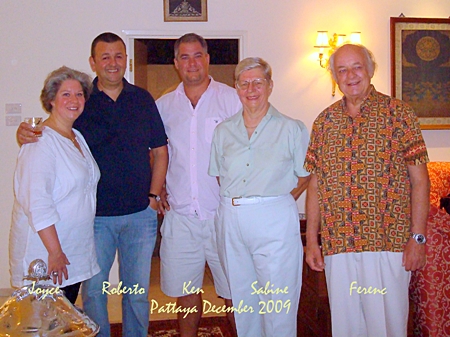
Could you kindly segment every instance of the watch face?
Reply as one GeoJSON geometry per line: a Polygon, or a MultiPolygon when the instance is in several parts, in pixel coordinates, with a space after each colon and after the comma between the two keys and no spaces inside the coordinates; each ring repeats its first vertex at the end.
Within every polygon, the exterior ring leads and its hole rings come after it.
{"type": "Polygon", "coordinates": [[[424,244],[426,241],[426,239],[424,235],[422,234],[416,234],[413,236],[417,243],[422,244],[424,244]]]}

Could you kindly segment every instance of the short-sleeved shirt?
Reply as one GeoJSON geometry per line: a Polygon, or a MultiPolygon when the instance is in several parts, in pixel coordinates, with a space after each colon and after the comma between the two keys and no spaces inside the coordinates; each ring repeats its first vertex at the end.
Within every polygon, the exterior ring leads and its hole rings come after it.
{"type": "Polygon", "coordinates": [[[168,192],[168,198],[171,209],[179,214],[197,218],[201,220],[213,219],[219,203],[219,187],[216,178],[208,175],[208,168],[211,149],[211,143],[215,127],[221,122],[238,112],[241,106],[236,90],[224,84],[215,81],[210,77],[210,84],[194,108],[186,95],[182,82],[175,90],[159,98],[156,103],[160,112],[169,140],[169,164],[166,179],[166,188],[168,192]]]}
{"type": "Polygon", "coordinates": [[[93,92],[86,104],[83,114],[77,119],[74,125],[84,136],[101,171],[101,178],[98,185],[97,196],[97,216],[115,216],[131,214],[144,210],[149,206],[148,195],[150,189],[151,175],[149,149],[167,145],[167,139],[162,122],[155,103],[150,94],[145,90],[130,84],[123,78],[123,90],[115,101],[97,88],[98,78],[93,81],[94,87],[93,92]]]}
{"type": "Polygon", "coordinates": [[[408,237],[411,213],[409,165],[419,165],[428,162],[428,155],[417,118],[410,106],[399,100],[380,93],[373,86],[369,95],[362,103],[359,114],[353,118],[346,113],[345,97],[324,110],[314,122],[305,165],[308,171],[317,175],[318,183],[318,195],[320,207],[322,248],[324,255],[329,255],[348,252],[381,251],[402,252],[408,237]]]}
{"type": "Polygon", "coordinates": [[[282,114],[271,105],[249,140],[241,111],[221,124],[215,130],[213,140],[209,170],[210,176],[220,176],[220,195],[225,197],[276,196],[290,193],[297,185],[299,177],[310,175],[303,167],[309,136],[306,128],[303,122],[288,117],[282,114]]]}

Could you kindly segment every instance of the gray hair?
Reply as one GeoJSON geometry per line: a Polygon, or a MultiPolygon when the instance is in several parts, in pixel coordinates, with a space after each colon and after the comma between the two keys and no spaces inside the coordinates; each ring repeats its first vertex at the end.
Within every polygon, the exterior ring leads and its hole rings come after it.
{"type": "Polygon", "coordinates": [[[178,56],[179,51],[179,47],[181,43],[190,43],[199,42],[201,45],[205,54],[208,54],[208,48],[206,40],[201,36],[197,34],[193,33],[188,33],[184,35],[177,39],[174,45],[174,55],[176,59],[178,56]]]}
{"type": "Polygon", "coordinates": [[[343,47],[346,46],[353,46],[358,48],[363,51],[364,54],[366,59],[367,69],[370,76],[371,78],[374,74],[377,66],[373,53],[368,49],[364,46],[359,44],[346,43],[336,49],[330,57],[327,63],[327,69],[331,74],[334,80],[336,81],[337,79],[334,67],[334,61],[336,53],[343,47]]]}
{"type": "Polygon", "coordinates": [[[49,74],[44,82],[44,86],[41,92],[40,99],[43,107],[47,112],[51,113],[52,109],[51,103],[55,100],[57,92],[58,92],[63,82],[67,80],[74,80],[78,81],[81,85],[86,102],[89,98],[92,91],[92,80],[90,76],[86,74],[67,67],[62,65],[62,67],[53,71],[49,74]]]}
{"type": "Polygon", "coordinates": [[[240,61],[238,65],[236,66],[235,71],[235,80],[238,81],[241,74],[245,71],[257,68],[261,68],[263,70],[266,80],[271,81],[272,77],[272,70],[270,66],[266,61],[261,58],[257,57],[249,57],[240,61]]]}

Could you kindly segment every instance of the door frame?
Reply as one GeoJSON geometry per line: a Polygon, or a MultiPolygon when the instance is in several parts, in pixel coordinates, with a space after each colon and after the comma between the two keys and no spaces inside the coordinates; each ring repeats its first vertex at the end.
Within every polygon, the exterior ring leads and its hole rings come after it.
{"type": "MultiPolygon", "coordinates": [[[[134,84],[134,61],[135,57],[134,50],[134,39],[177,39],[186,33],[186,30],[181,31],[137,30],[124,30],[122,31],[125,35],[125,41],[128,57],[128,65],[124,76],[130,83],[134,84]]],[[[247,31],[196,31],[195,33],[206,39],[237,39],[239,44],[239,60],[241,60],[247,55],[246,51],[247,31]]]]}

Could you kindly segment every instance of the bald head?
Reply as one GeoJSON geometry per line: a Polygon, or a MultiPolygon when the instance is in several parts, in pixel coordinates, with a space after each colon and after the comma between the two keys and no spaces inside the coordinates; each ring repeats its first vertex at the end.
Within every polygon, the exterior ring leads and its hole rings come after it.
{"type": "Polygon", "coordinates": [[[351,102],[355,105],[360,104],[370,91],[371,85],[371,78],[373,77],[375,65],[372,54],[364,46],[350,44],[346,44],[337,49],[330,58],[329,67],[340,90],[345,96],[347,98],[347,102],[351,102]]]}
{"type": "Polygon", "coordinates": [[[364,63],[367,68],[367,71],[371,79],[373,76],[377,65],[375,59],[371,51],[362,45],[356,44],[345,44],[337,48],[335,52],[331,55],[327,65],[327,68],[330,72],[334,80],[337,81],[336,73],[335,64],[336,57],[342,56],[342,54],[351,51],[358,54],[362,55],[365,61],[364,63]]]}

